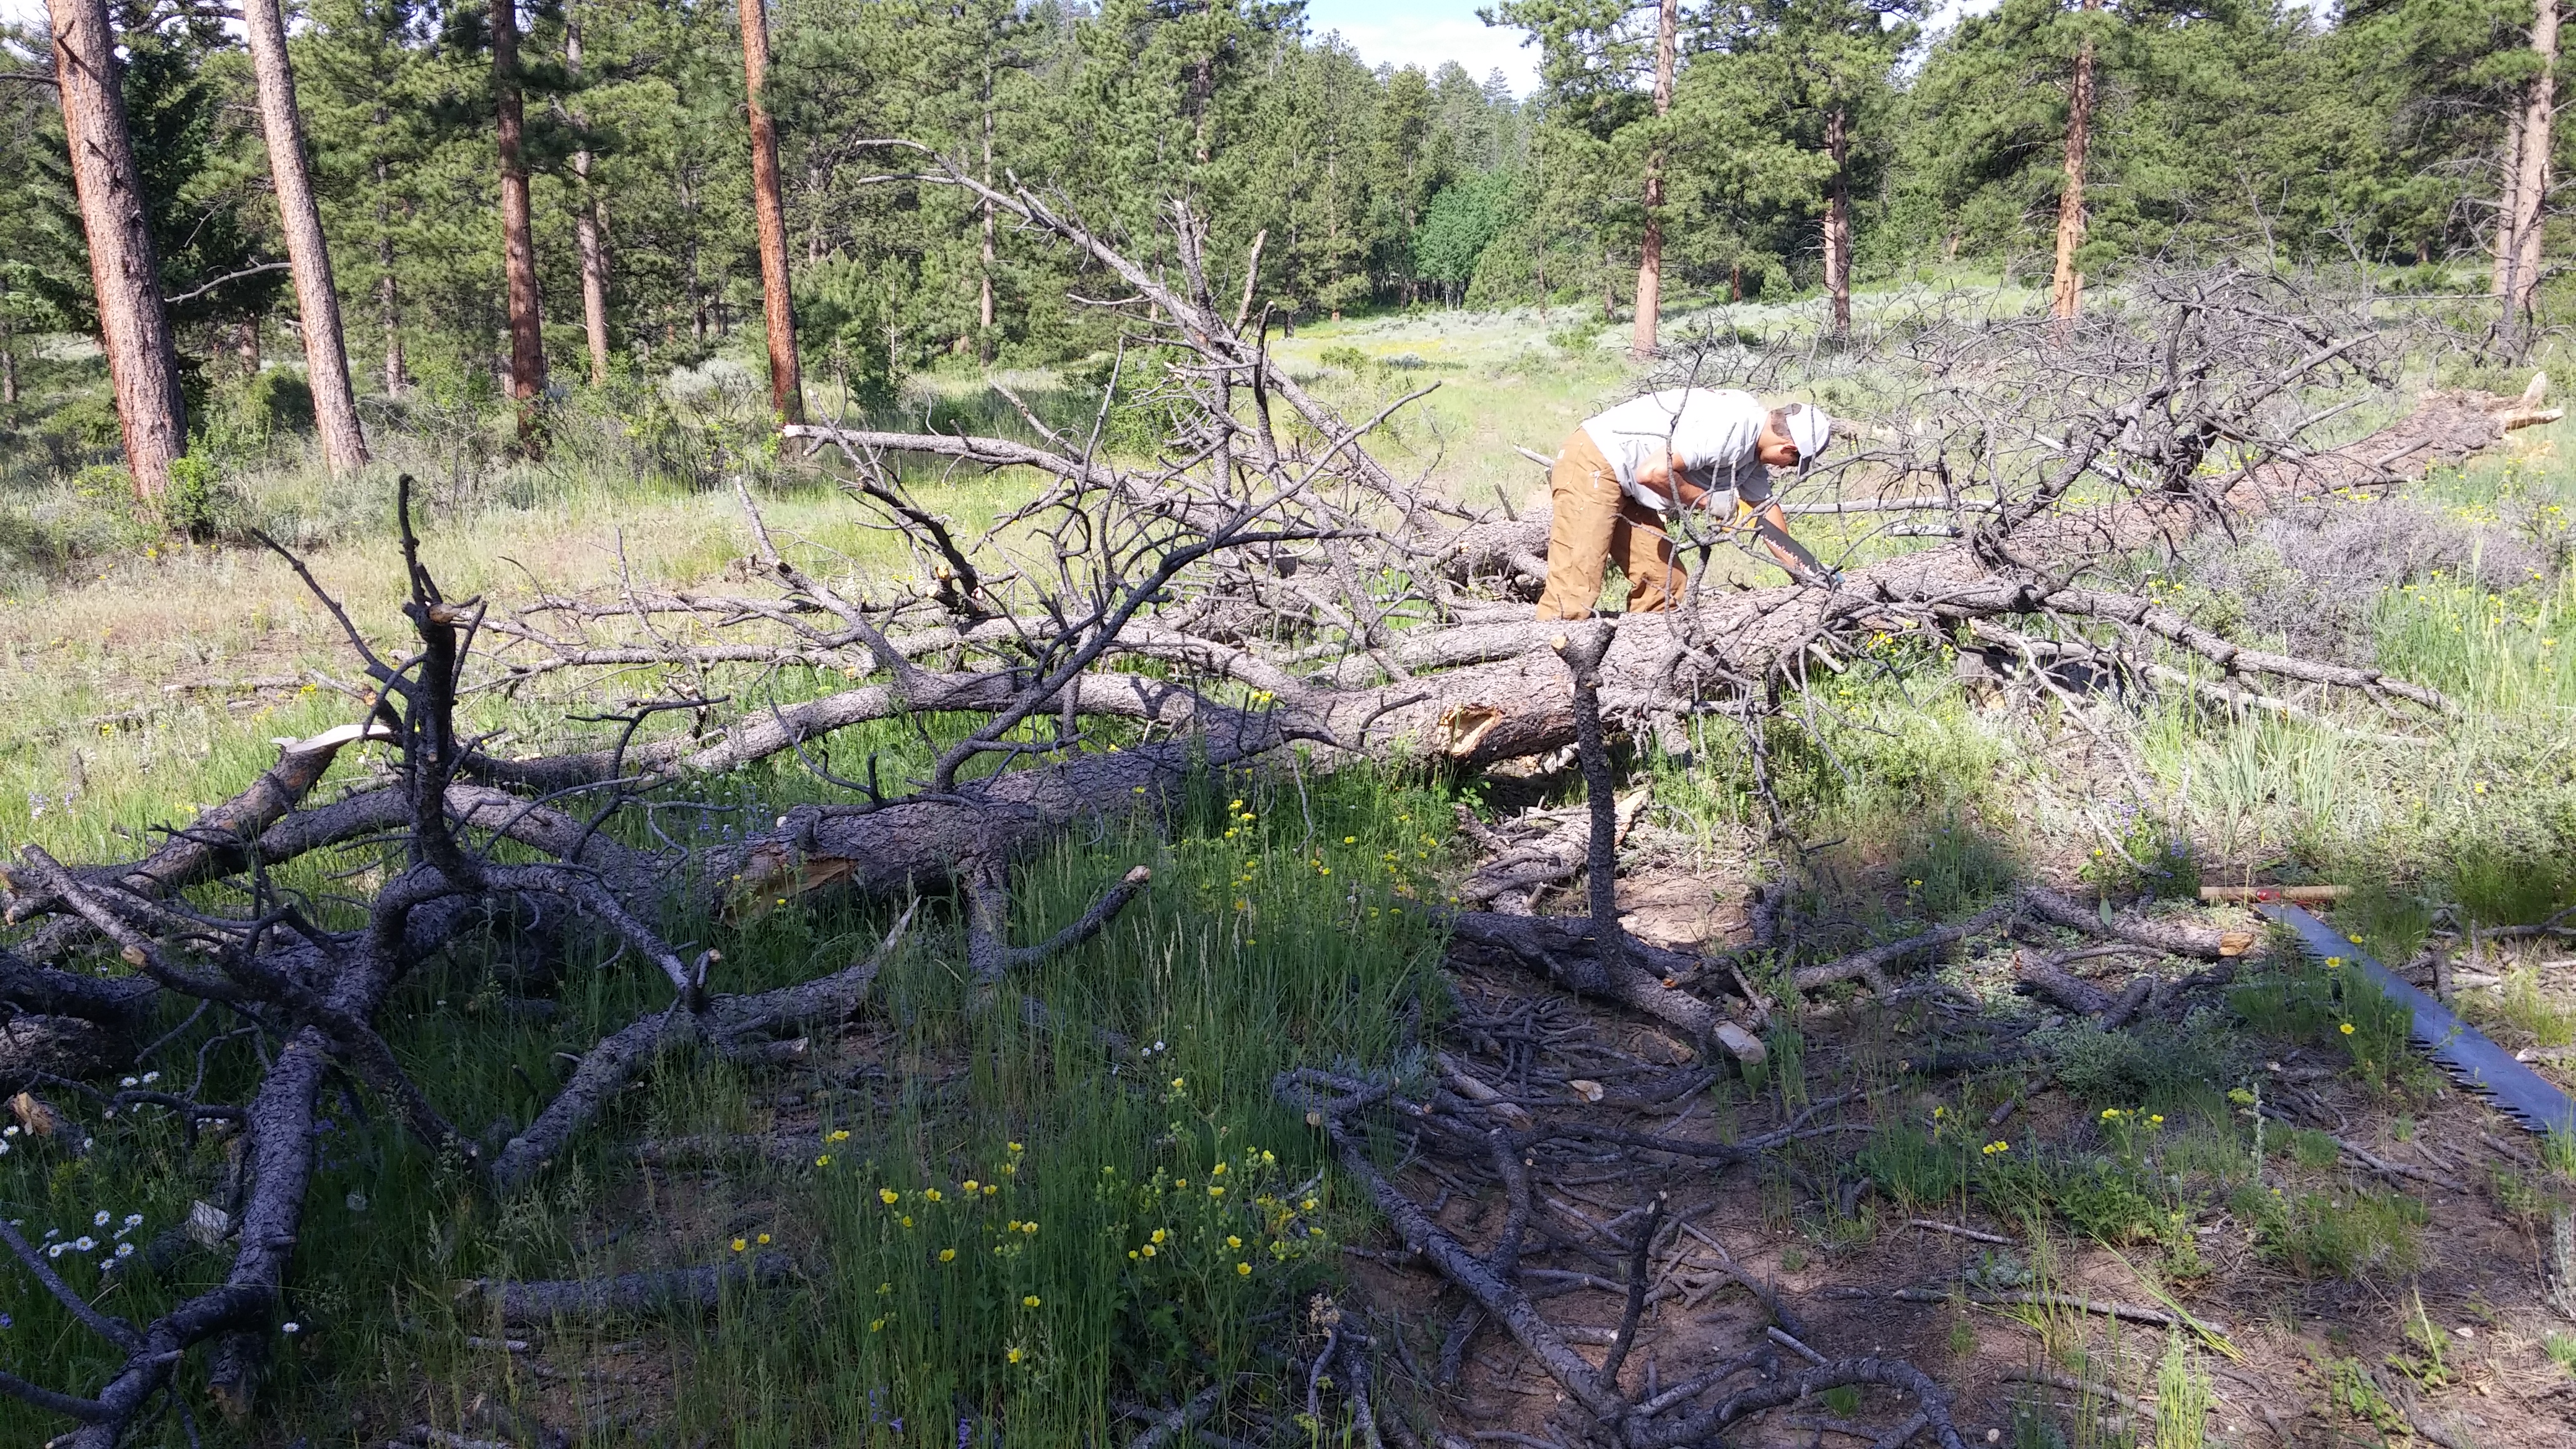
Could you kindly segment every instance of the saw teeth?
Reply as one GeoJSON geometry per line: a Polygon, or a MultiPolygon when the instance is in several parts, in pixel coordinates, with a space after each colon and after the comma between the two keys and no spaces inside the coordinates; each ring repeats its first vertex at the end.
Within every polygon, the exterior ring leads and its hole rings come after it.
{"type": "Polygon", "coordinates": [[[2566,1093],[2514,1058],[2423,991],[2395,976],[2386,966],[2302,908],[2286,902],[2262,902],[2254,907],[2263,915],[2292,927],[2299,934],[2303,948],[2315,957],[2335,956],[2357,965],[2387,996],[2411,1009],[2409,1042],[2459,1085],[2526,1130],[2545,1136],[2559,1130],[2576,1130],[2576,1105],[2566,1093]]]}

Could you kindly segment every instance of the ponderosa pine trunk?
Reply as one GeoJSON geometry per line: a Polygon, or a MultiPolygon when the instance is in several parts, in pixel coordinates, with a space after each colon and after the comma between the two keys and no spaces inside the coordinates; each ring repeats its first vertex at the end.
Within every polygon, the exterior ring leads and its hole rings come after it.
{"type": "Polygon", "coordinates": [[[137,499],[154,504],[168,491],[171,464],[186,452],[186,417],[175,344],[163,300],[160,273],[121,91],[117,38],[104,0],[49,0],[58,93],[64,116],[72,174],[90,261],[101,331],[120,420],[124,448],[137,499]]]}
{"type": "Polygon", "coordinates": [[[1849,147],[1848,112],[1837,107],[1826,114],[1826,145],[1834,169],[1828,182],[1828,195],[1823,224],[1823,253],[1825,280],[1831,303],[1831,330],[1837,336],[1849,333],[1851,322],[1851,281],[1853,242],[1848,179],[1849,147]]]}
{"type": "Polygon", "coordinates": [[[804,416],[775,129],[763,97],[769,49],[763,0],[739,0],[752,150],[753,186],[774,411],[782,423],[802,423],[804,416]]]}
{"type": "MultiPolygon", "coordinates": [[[[995,207],[989,196],[981,204],[980,272],[979,279],[979,361],[989,365],[994,361],[995,294],[994,277],[997,256],[995,207]]],[[[992,185],[994,149],[993,76],[989,57],[984,65],[981,95],[981,176],[986,187],[992,185]]]]}
{"type": "MultiPolygon", "coordinates": [[[[2064,172],[2055,242],[2055,266],[2052,280],[2051,316],[2067,324],[2079,314],[2082,279],[2075,260],[2086,233],[2085,186],[2090,122],[2095,100],[2095,47],[2089,33],[2080,43],[2073,70],[2063,168],[2064,172]]],[[[2097,9],[2098,0],[2084,0],[2084,10],[2097,9]]]]}
{"type": "MultiPolygon", "coordinates": [[[[387,397],[400,397],[409,386],[403,346],[399,283],[396,274],[396,251],[391,226],[390,169],[388,160],[379,153],[372,163],[377,189],[374,213],[376,228],[375,252],[379,273],[377,287],[378,322],[383,335],[383,381],[387,397]]],[[[379,105],[373,118],[380,131],[387,123],[387,110],[379,105]]]]}
{"type": "MultiPolygon", "coordinates": [[[[590,178],[594,157],[586,143],[588,123],[586,112],[576,109],[571,112],[572,125],[585,142],[574,152],[572,160],[577,189],[576,236],[581,271],[585,332],[590,364],[589,381],[593,387],[604,386],[608,380],[609,350],[606,315],[606,266],[600,228],[598,199],[590,178]]],[[[566,18],[566,61],[568,77],[578,78],[583,58],[580,21],[568,11],[566,18]]]]}
{"type": "Polygon", "coordinates": [[[2513,291],[2513,278],[2520,254],[2515,238],[2520,213],[2519,190],[2523,157],[2522,137],[2528,105],[2519,103],[2512,109],[2500,156],[2500,190],[2493,247],[2494,263],[2491,275],[2491,293],[2501,300],[2513,291]]]}
{"type": "Polygon", "coordinates": [[[519,408],[519,431],[522,447],[535,447],[538,437],[538,405],[547,384],[540,296],[534,261],[529,173],[524,152],[524,106],[518,50],[519,33],[514,0],[490,0],[490,14],[508,316],[511,344],[510,391],[519,408]]]}
{"type": "MultiPolygon", "coordinates": [[[[1649,152],[1644,187],[1644,223],[1631,347],[1632,354],[1640,358],[1654,356],[1658,345],[1662,261],[1663,151],[1659,145],[1649,152]]],[[[1669,112],[1677,67],[1679,0],[1661,0],[1658,9],[1658,35],[1653,105],[1658,122],[1669,112]]]]}
{"type": "Polygon", "coordinates": [[[242,12],[274,191],[296,293],[299,325],[316,425],[330,472],[339,477],[366,465],[368,454],[355,403],[333,270],[311,183],[304,129],[295,91],[280,0],[243,0],[242,12]]]}
{"type": "Polygon", "coordinates": [[[2530,42],[2543,64],[2526,85],[2523,101],[2509,131],[2509,171],[2499,229],[2497,293],[2504,301],[2504,325],[2517,336],[2529,326],[2543,272],[2542,259],[2547,198],[2551,182],[2550,158],[2555,91],[2554,66],[2558,44],[2558,10],[2556,0],[2537,0],[2530,42]]]}

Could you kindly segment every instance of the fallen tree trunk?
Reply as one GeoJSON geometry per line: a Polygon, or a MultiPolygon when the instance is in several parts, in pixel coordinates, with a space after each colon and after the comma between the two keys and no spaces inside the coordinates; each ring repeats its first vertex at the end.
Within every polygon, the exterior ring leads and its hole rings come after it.
{"type": "Polygon", "coordinates": [[[474,1281],[460,1297],[460,1310],[484,1315],[490,1327],[529,1328],[565,1323],[587,1325],[618,1317],[714,1311],[727,1291],[774,1286],[795,1277],[795,1262],[782,1252],[761,1252],[728,1262],[691,1268],[633,1272],[600,1279],[525,1281],[474,1281]]]}

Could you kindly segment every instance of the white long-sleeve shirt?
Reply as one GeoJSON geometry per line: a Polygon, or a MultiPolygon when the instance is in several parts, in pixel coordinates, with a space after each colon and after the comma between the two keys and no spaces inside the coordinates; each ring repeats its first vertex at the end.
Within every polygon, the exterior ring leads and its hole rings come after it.
{"type": "Polygon", "coordinates": [[[1658,391],[1618,405],[1582,423],[1583,430],[1605,455],[1625,492],[1659,511],[1672,506],[1671,497],[1637,482],[1638,473],[1677,456],[1696,482],[1713,490],[1733,489],[1745,501],[1758,504],[1770,496],[1769,471],[1759,458],[1759,434],[1771,410],[1752,394],[1734,389],[1689,388],[1658,391]]]}

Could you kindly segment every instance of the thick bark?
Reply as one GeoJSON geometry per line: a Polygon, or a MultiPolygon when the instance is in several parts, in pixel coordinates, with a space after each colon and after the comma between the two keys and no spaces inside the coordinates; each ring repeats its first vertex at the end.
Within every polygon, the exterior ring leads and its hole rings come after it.
{"type": "Polygon", "coordinates": [[[529,172],[524,152],[524,102],[518,49],[519,33],[514,0],[490,0],[490,14],[508,316],[511,341],[510,392],[519,407],[519,429],[522,445],[534,445],[538,428],[537,406],[547,384],[539,288],[534,259],[529,172]]]}
{"type": "Polygon", "coordinates": [[[1847,334],[1851,325],[1851,282],[1853,243],[1848,174],[1850,145],[1848,112],[1838,107],[1827,114],[1826,145],[1833,166],[1823,224],[1824,281],[1830,298],[1832,331],[1838,335],[1847,334]]]}
{"type": "MultiPolygon", "coordinates": [[[[1650,357],[1657,351],[1663,253],[1662,210],[1664,200],[1663,153],[1659,146],[1649,155],[1644,186],[1645,223],[1641,249],[1631,351],[1637,357],[1650,357]]],[[[1661,0],[1658,10],[1658,34],[1653,102],[1654,114],[1660,119],[1669,113],[1677,64],[1679,0],[1661,0]]]]}
{"type": "Polygon", "coordinates": [[[36,1085],[44,1078],[80,1079],[103,1076],[129,1061],[140,1043],[110,1032],[86,1018],[28,1013],[0,1019],[0,1095],[12,1094],[36,1085]]]}
{"type": "Polygon", "coordinates": [[[739,0],[752,154],[753,188],[774,412],[781,423],[803,423],[805,415],[797,350],[775,126],[762,97],[770,53],[763,0],[739,0]]]}
{"type": "Polygon", "coordinates": [[[2513,169],[2506,203],[2510,213],[2510,229],[2500,227],[2500,249],[2509,243],[2510,255],[2500,254],[2499,294],[2505,298],[2507,326],[2517,330],[2529,325],[2543,272],[2542,253],[2548,195],[2551,183],[2551,148],[2555,92],[2554,67],[2558,45],[2558,0],[2538,0],[2529,42],[2543,64],[2529,82],[2513,127],[2513,169]]]}
{"type": "MultiPolygon", "coordinates": [[[[2063,322],[2072,320],[2079,312],[2082,282],[2076,258],[2086,235],[2085,188],[2090,124],[2095,103],[2095,47],[2089,34],[2080,44],[2073,68],[2063,166],[2063,179],[2055,241],[2056,250],[2051,297],[2051,315],[2063,322]]],[[[2084,0],[2084,10],[2096,10],[2098,0],[2084,0]]]]}
{"type": "MultiPolygon", "coordinates": [[[[593,387],[604,386],[608,380],[609,348],[606,312],[606,262],[599,223],[599,201],[592,184],[593,154],[586,144],[575,151],[572,160],[577,189],[576,236],[581,275],[585,334],[590,364],[589,380],[593,387]]],[[[568,75],[578,78],[583,58],[581,26],[577,17],[566,13],[566,63],[568,75]]],[[[588,117],[577,109],[570,114],[575,130],[587,137],[588,117]]]]}
{"type": "Polygon", "coordinates": [[[138,499],[155,504],[168,490],[171,464],[186,452],[186,419],[175,344],[164,304],[159,266],[121,90],[117,37],[105,0],[49,0],[56,79],[109,370],[119,414],[126,457],[138,499]]]}
{"type": "MultiPolygon", "coordinates": [[[[387,193],[390,183],[390,163],[380,153],[372,163],[378,195],[375,206],[378,323],[383,335],[383,381],[387,397],[398,398],[405,392],[409,382],[405,360],[399,285],[396,273],[396,250],[392,230],[392,203],[387,193]]],[[[379,128],[387,124],[387,111],[379,106],[374,119],[379,128]]]]}
{"type": "Polygon", "coordinates": [[[2499,158],[2499,198],[2492,252],[2491,293],[2502,300],[2514,291],[2514,279],[2520,252],[2515,238],[2521,214],[2520,185],[2523,163],[2523,132],[2528,108],[2519,104],[2512,110],[2499,158]]]}
{"type": "MultiPolygon", "coordinates": [[[[983,198],[980,209],[979,334],[979,360],[989,365],[994,359],[996,239],[996,216],[992,199],[983,198]]],[[[992,184],[994,152],[993,74],[989,56],[984,66],[981,99],[981,175],[987,187],[992,184]]]]}
{"type": "Polygon", "coordinates": [[[333,270],[312,187],[306,153],[307,145],[288,52],[280,0],[244,0],[243,14],[272,181],[297,296],[298,318],[317,429],[331,474],[339,477],[367,464],[368,453],[356,409],[333,270]]]}

